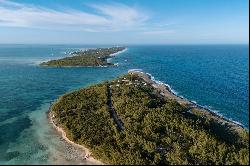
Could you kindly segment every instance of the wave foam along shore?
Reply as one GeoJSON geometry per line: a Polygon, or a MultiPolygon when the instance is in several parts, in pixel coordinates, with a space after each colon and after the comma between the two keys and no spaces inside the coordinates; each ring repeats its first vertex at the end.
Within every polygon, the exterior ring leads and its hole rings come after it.
{"type": "Polygon", "coordinates": [[[123,49],[125,50],[119,51],[117,52],[109,55],[110,57],[115,56],[122,53],[126,52],[128,49],[128,48],[123,49]]]}
{"type": "Polygon", "coordinates": [[[157,80],[149,73],[145,73],[142,69],[131,69],[127,71],[129,72],[127,73],[133,73],[141,75],[144,80],[149,83],[152,84],[153,87],[164,93],[162,93],[165,97],[174,99],[181,104],[185,104],[197,109],[202,112],[204,113],[208,112],[206,113],[212,114],[212,116],[218,120],[218,119],[224,123],[228,123],[233,127],[247,128],[244,125],[239,122],[231,120],[231,119],[225,117],[216,111],[210,109],[204,106],[200,105],[196,102],[189,100],[184,97],[180,96],[178,96],[176,91],[175,91],[167,84],[157,80]]]}

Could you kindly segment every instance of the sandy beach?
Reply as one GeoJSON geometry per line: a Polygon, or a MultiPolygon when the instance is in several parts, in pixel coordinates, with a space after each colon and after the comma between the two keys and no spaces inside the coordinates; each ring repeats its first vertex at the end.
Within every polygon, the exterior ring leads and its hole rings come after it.
{"type": "Polygon", "coordinates": [[[91,154],[90,150],[83,146],[75,143],[67,138],[66,134],[62,128],[57,126],[56,125],[54,122],[53,115],[49,110],[48,114],[48,118],[49,122],[52,126],[60,135],[66,142],[74,147],[81,149],[82,151],[83,160],[87,161],[83,163],[79,163],[79,165],[105,165],[105,164],[95,159],[91,156],[91,154]]]}

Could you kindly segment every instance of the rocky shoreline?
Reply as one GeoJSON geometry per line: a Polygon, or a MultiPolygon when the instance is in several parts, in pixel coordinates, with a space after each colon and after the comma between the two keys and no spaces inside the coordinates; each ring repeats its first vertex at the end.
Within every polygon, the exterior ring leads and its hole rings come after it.
{"type": "MultiPolygon", "coordinates": [[[[136,70],[129,70],[128,73],[131,74],[135,74],[139,76],[144,79],[144,81],[151,85],[153,87],[157,90],[158,90],[160,95],[167,98],[176,100],[179,103],[188,107],[190,111],[191,109],[193,109],[197,111],[204,116],[207,117],[211,118],[221,124],[224,125],[228,126],[228,127],[233,129],[236,131],[244,129],[244,126],[240,124],[230,120],[224,117],[219,115],[212,111],[204,107],[197,104],[182,97],[177,96],[176,94],[172,92],[170,88],[166,85],[162,83],[158,83],[157,81],[153,80],[151,75],[143,72],[143,71],[134,69],[136,70]]],[[[192,114],[192,112],[191,111],[188,112],[192,114]]]]}

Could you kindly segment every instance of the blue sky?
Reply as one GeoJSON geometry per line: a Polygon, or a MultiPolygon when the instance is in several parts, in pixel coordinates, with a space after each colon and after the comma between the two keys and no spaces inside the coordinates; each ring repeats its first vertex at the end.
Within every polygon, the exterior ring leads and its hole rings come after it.
{"type": "Polygon", "coordinates": [[[249,43],[249,4],[248,0],[149,0],[101,0],[6,0],[0,0],[0,43],[17,43],[24,44],[28,43],[45,44],[243,44],[249,43]]]}

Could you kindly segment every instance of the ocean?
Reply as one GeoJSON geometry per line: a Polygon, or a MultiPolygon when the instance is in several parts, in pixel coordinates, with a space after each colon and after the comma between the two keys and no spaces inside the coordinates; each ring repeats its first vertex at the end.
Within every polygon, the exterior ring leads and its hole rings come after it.
{"type": "Polygon", "coordinates": [[[115,78],[120,75],[127,73],[129,69],[141,69],[146,72],[151,74],[155,79],[169,85],[174,93],[205,107],[233,121],[240,123],[249,130],[249,67],[248,63],[249,59],[249,45],[135,45],[127,46],[127,51],[117,55],[109,60],[114,63],[118,63],[118,66],[112,67],[88,67],[66,68],[39,67],[38,64],[43,61],[65,57],[69,52],[81,49],[100,47],[110,47],[107,45],[0,45],[0,164],[74,164],[79,163],[79,158],[76,151],[70,150],[68,146],[55,132],[48,123],[46,113],[51,103],[60,96],[67,92],[115,78]]]}

